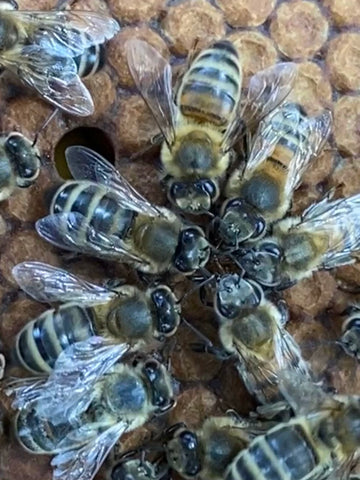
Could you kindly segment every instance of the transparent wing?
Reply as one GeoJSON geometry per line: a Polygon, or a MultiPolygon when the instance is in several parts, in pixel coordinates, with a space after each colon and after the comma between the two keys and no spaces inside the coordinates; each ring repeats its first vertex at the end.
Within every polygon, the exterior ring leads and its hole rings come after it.
{"type": "Polygon", "coordinates": [[[93,256],[106,259],[120,261],[132,261],[141,264],[147,264],[144,260],[131,251],[131,247],[114,235],[108,235],[102,232],[98,232],[90,225],[86,221],[85,217],[79,213],[70,212],[72,213],[62,213],[50,215],[37,221],[35,225],[37,231],[39,235],[49,242],[60,248],[93,256]]]}
{"type": "Polygon", "coordinates": [[[322,201],[312,205],[303,213],[302,220],[294,229],[320,233],[324,233],[328,239],[327,251],[323,257],[322,268],[331,268],[353,262],[355,252],[360,249],[360,227],[359,223],[360,215],[360,193],[348,198],[331,201],[326,197],[322,201]]]}
{"type": "Polygon", "coordinates": [[[275,350],[275,355],[278,365],[278,371],[286,369],[294,375],[298,375],[304,378],[311,379],[310,371],[308,365],[302,357],[300,348],[291,335],[283,328],[279,328],[275,336],[274,346],[275,350]]]}
{"type": "Polygon", "coordinates": [[[171,68],[168,62],[160,55],[158,51],[146,42],[138,39],[132,39],[127,41],[125,48],[129,69],[137,87],[153,115],[170,149],[175,137],[175,129],[176,107],[173,101],[172,94],[172,75],[171,68]]]}
{"type": "Polygon", "coordinates": [[[281,392],[291,406],[296,415],[302,415],[319,410],[321,408],[328,406],[330,407],[336,403],[335,400],[324,392],[319,383],[313,382],[309,376],[300,373],[300,372],[295,375],[291,369],[285,368],[279,372],[279,388],[281,392]]]}
{"type": "Polygon", "coordinates": [[[299,142],[297,150],[289,166],[289,171],[285,188],[286,195],[290,195],[296,189],[300,182],[302,176],[312,159],[320,153],[331,131],[332,119],[332,115],[329,110],[325,110],[322,114],[316,117],[310,117],[299,124],[299,139],[302,138],[299,142]]]}
{"type": "Polygon", "coordinates": [[[99,380],[129,349],[129,344],[110,345],[102,337],[92,337],[84,341],[73,344],[60,354],[55,364],[54,369],[45,382],[41,379],[37,379],[31,384],[26,383],[13,389],[8,393],[15,393],[16,397],[13,403],[14,408],[27,408],[33,405],[39,417],[48,419],[55,425],[66,423],[73,424],[86,409],[93,399],[95,385],[99,380]]]}
{"type": "Polygon", "coordinates": [[[86,281],[67,271],[41,262],[31,261],[18,264],[12,269],[13,276],[20,287],[29,295],[37,301],[46,303],[75,301],[79,303],[103,303],[114,297],[115,293],[105,288],[86,281]]]}
{"type": "Polygon", "coordinates": [[[266,118],[260,123],[252,143],[249,156],[243,173],[243,177],[246,178],[264,161],[270,156],[282,135],[282,131],[280,125],[271,123],[271,118],[266,118]]]}
{"type": "Polygon", "coordinates": [[[134,189],[130,184],[109,162],[96,152],[88,148],[80,146],[71,146],[66,149],[66,159],[71,173],[76,180],[89,180],[100,183],[105,186],[112,189],[118,195],[121,206],[134,211],[154,217],[162,216],[161,212],[134,189]]]}
{"type": "Polygon", "coordinates": [[[118,440],[127,430],[127,424],[124,422],[119,422],[93,438],[87,442],[84,446],[60,453],[54,457],[51,463],[54,468],[53,480],[92,480],[100,468],[102,464],[112,448],[118,440]]]}
{"type": "Polygon", "coordinates": [[[92,98],[89,92],[77,74],[77,67],[75,62],[72,58],[57,56],[48,52],[44,52],[42,47],[34,45],[25,45],[17,50],[13,49],[0,57],[0,64],[22,80],[26,84],[37,91],[43,98],[70,114],[80,116],[86,116],[91,115],[94,111],[94,106],[92,98]]]}
{"type": "Polygon", "coordinates": [[[251,77],[241,116],[245,121],[246,125],[249,127],[258,122],[272,111],[284,101],[293,87],[296,76],[296,64],[291,62],[286,62],[277,64],[259,72],[251,77]]]}
{"type": "Polygon", "coordinates": [[[100,44],[113,37],[120,29],[118,24],[115,19],[95,12],[87,11],[54,10],[46,11],[26,11],[18,10],[10,13],[18,21],[24,25],[28,35],[27,42],[38,45],[45,52],[51,52],[58,56],[64,56],[75,57],[82,54],[84,51],[93,45],[100,44]]]}

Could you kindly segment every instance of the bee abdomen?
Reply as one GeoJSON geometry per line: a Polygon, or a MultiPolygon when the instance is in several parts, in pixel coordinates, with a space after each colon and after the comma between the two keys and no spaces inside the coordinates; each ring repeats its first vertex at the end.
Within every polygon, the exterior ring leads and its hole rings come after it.
{"type": "Polygon", "coordinates": [[[231,465],[226,480],[300,480],[311,474],[318,465],[319,460],[303,428],[299,425],[287,425],[269,433],[253,441],[251,446],[246,450],[240,453],[231,465]]]}
{"type": "Polygon", "coordinates": [[[21,410],[15,419],[15,434],[19,441],[25,449],[33,453],[43,454],[55,452],[59,443],[71,430],[70,424],[61,424],[56,426],[39,417],[33,409],[29,410],[21,410]]]}
{"type": "Polygon", "coordinates": [[[193,63],[185,76],[178,95],[178,103],[183,114],[195,118],[200,121],[207,121],[220,126],[228,123],[239,101],[242,79],[238,55],[234,46],[229,41],[222,41],[216,43],[210,48],[203,51],[193,63]]]}
{"type": "Polygon", "coordinates": [[[83,54],[78,56],[74,58],[75,63],[76,63],[79,76],[83,78],[93,75],[103,68],[105,61],[105,48],[103,44],[97,44],[99,45],[94,45],[85,50],[83,54]]]}
{"type": "Polygon", "coordinates": [[[51,212],[56,213],[67,212],[65,213],[76,212],[84,216],[84,222],[86,222],[98,232],[115,235],[121,238],[126,235],[132,223],[134,216],[132,211],[120,207],[117,197],[99,185],[84,181],[84,182],[70,181],[61,186],[55,195],[51,207],[51,212]]]}
{"type": "Polygon", "coordinates": [[[91,309],[70,304],[62,306],[57,312],[50,310],[45,312],[35,320],[31,321],[19,332],[16,342],[16,355],[23,366],[29,370],[38,373],[50,373],[60,353],[70,345],[77,342],[85,340],[95,334],[93,326],[93,314],[91,309]]]}

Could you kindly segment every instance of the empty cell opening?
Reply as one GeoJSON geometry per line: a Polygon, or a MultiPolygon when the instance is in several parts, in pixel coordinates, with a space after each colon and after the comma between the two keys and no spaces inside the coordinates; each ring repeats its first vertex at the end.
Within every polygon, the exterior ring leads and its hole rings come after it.
{"type": "Polygon", "coordinates": [[[55,164],[57,171],[61,178],[66,179],[73,179],[67,165],[65,156],[65,152],[68,147],[78,145],[84,146],[95,151],[101,155],[111,163],[115,164],[115,151],[112,143],[109,137],[100,129],[92,127],[79,127],[66,133],[59,141],[55,148],[55,164]]]}

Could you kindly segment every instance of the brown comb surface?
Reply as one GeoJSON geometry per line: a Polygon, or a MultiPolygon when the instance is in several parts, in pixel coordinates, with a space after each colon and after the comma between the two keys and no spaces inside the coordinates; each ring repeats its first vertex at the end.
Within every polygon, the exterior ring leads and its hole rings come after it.
{"type": "MultiPolygon", "coordinates": [[[[19,190],[7,201],[2,202],[0,216],[0,335],[5,355],[9,358],[16,334],[28,321],[46,309],[20,292],[11,276],[11,267],[24,260],[38,260],[66,268],[95,282],[111,277],[137,278],[127,268],[87,258],[74,261],[67,260],[61,252],[38,237],[34,229],[34,222],[49,210],[44,200],[46,190],[62,181],[56,167],[64,164],[63,151],[70,136],[92,148],[97,143],[116,158],[116,166],[139,191],[155,203],[164,204],[167,199],[159,183],[158,147],[154,147],[142,156],[131,160],[130,156],[147,147],[158,131],[153,119],[135,88],[125,60],[124,45],[129,38],[137,37],[149,42],[180,70],[195,43],[200,46],[225,37],[234,41],[243,61],[245,86],[252,74],[279,61],[298,61],[298,76],[290,99],[300,103],[309,114],[318,114],[325,106],[334,110],[334,129],[323,153],[311,166],[294,198],[293,211],[298,214],[332,187],[337,188],[337,195],[349,195],[360,191],[360,66],[360,5],[358,0],[295,1],[255,0],[169,0],[78,0],[72,8],[110,13],[121,23],[122,31],[108,43],[106,66],[102,71],[85,81],[95,101],[96,113],[89,118],[78,118],[59,113],[39,138],[38,145],[43,155],[42,172],[36,184],[29,189],[19,190]],[[64,135],[80,127],[98,130],[78,130],[63,139],[64,135]]],[[[340,393],[360,393],[360,381],[355,362],[343,355],[335,363],[334,342],[339,336],[342,320],[341,313],[356,296],[353,289],[360,283],[360,268],[356,265],[333,272],[321,272],[301,282],[284,294],[290,310],[289,330],[304,347],[304,355],[311,360],[316,371],[329,370],[329,379],[340,393]],[[350,285],[353,290],[344,292],[350,285]]],[[[172,371],[181,382],[178,405],[169,415],[168,422],[187,421],[190,427],[200,425],[204,418],[233,408],[246,415],[254,405],[231,361],[222,363],[205,354],[194,353],[188,345],[199,340],[182,326],[172,354],[172,371]]],[[[0,80],[0,127],[2,132],[17,130],[32,138],[53,109],[6,73],[0,80]]],[[[51,479],[50,458],[26,454],[11,436],[9,422],[13,415],[9,400],[3,393],[1,398],[6,415],[5,431],[0,444],[4,472],[0,479],[51,479]]],[[[201,306],[196,293],[187,299],[184,311],[186,318],[212,339],[217,338],[212,311],[201,306]]],[[[144,427],[126,436],[123,449],[134,448],[164,425],[144,427]]],[[[55,0],[19,0],[19,9],[50,9],[54,7],[55,0]]],[[[171,279],[171,285],[180,292],[188,290],[191,284],[178,276],[171,279]]],[[[104,479],[105,468],[95,478],[104,479]]]]}

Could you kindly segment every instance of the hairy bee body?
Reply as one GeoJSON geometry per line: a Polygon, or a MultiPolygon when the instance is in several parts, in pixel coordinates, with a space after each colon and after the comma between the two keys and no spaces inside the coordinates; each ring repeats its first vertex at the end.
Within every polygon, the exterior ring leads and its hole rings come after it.
{"type": "Polygon", "coordinates": [[[329,134],[332,118],[330,112],[326,111],[318,117],[308,117],[297,104],[285,103],[262,121],[250,147],[249,155],[245,168],[235,170],[230,177],[225,189],[225,195],[228,199],[222,206],[218,228],[218,235],[220,240],[230,247],[236,247],[246,240],[255,241],[265,234],[269,226],[274,222],[283,218],[290,207],[294,190],[298,187],[302,176],[312,158],[319,154],[323,145],[329,134]]]}
{"type": "Polygon", "coordinates": [[[274,224],[272,235],[262,240],[252,249],[246,249],[239,257],[239,262],[250,277],[263,285],[284,288],[302,279],[310,276],[314,271],[322,269],[331,269],[339,266],[353,263],[356,258],[356,253],[360,248],[360,195],[355,195],[350,197],[331,201],[328,196],[306,209],[301,217],[288,217],[274,224]]]}
{"type": "Polygon", "coordinates": [[[36,180],[40,172],[40,156],[39,152],[26,137],[16,132],[12,132],[7,137],[3,136],[0,137],[0,201],[7,199],[12,193],[16,187],[22,188],[26,188],[32,185],[36,180]]]}
{"type": "Polygon", "coordinates": [[[311,147],[301,126],[305,119],[305,115],[296,104],[286,104],[271,116],[268,121],[271,128],[278,131],[278,137],[271,153],[251,174],[250,178],[241,179],[238,172],[234,172],[227,185],[225,191],[227,198],[240,197],[259,211],[267,222],[272,222],[284,216],[290,205],[291,199],[286,193],[286,183],[290,164],[296,155],[302,143],[304,151],[308,151],[311,147]]]}
{"type": "Polygon", "coordinates": [[[187,429],[185,425],[174,426],[164,446],[168,463],[170,467],[180,474],[183,478],[190,479],[197,478],[215,480],[221,480],[227,467],[238,452],[247,447],[251,440],[251,435],[246,431],[246,427],[239,419],[228,416],[221,417],[211,417],[206,420],[200,429],[193,431],[187,429]]]}
{"type": "Polygon", "coordinates": [[[15,430],[18,440],[25,449],[33,453],[42,454],[54,454],[71,450],[75,445],[80,446],[89,440],[85,437],[76,438],[75,434],[78,429],[89,427],[92,433],[86,433],[90,439],[100,435],[106,429],[121,422],[125,425],[123,430],[130,431],[142,425],[157,411],[167,408],[173,405],[171,379],[164,366],[155,361],[140,362],[136,367],[121,364],[117,364],[98,380],[91,395],[91,401],[88,406],[74,422],[59,423],[54,419],[39,416],[35,408],[21,410],[15,420],[15,430]],[[75,433],[72,445],[67,447],[62,442],[67,435],[71,435],[71,431],[75,433]]]}
{"type": "MultiPolygon", "coordinates": [[[[76,234],[76,243],[80,248],[84,244],[85,252],[88,239],[87,226],[92,227],[97,233],[114,236],[124,242],[125,250],[138,257],[139,261],[123,258],[120,253],[119,260],[131,263],[144,272],[159,273],[171,268],[175,268],[181,271],[191,271],[193,259],[196,265],[204,262],[199,258],[194,258],[191,252],[183,254],[182,249],[186,250],[186,240],[190,237],[189,248],[201,248],[203,243],[205,259],[208,255],[205,250],[209,251],[205,238],[202,243],[203,233],[199,227],[186,228],[175,214],[165,208],[157,207],[159,215],[154,217],[144,214],[139,214],[130,209],[123,208],[120,203],[116,194],[101,184],[85,181],[70,181],[61,186],[54,196],[50,210],[50,214],[69,213],[79,213],[82,218],[82,226],[76,234]],[[193,238],[197,243],[190,247],[193,238]]],[[[101,244],[98,255],[101,256],[101,244]]],[[[66,224],[62,228],[67,229],[66,224]]]]}
{"type": "Polygon", "coordinates": [[[93,114],[94,106],[90,93],[80,79],[92,75],[101,69],[104,64],[104,50],[103,43],[117,33],[119,27],[115,20],[92,11],[79,11],[75,12],[68,10],[36,11],[31,12],[19,10],[16,2],[12,1],[0,2],[0,66],[16,76],[24,83],[34,89],[46,100],[69,113],[81,116],[93,114]]]}
{"type": "Polygon", "coordinates": [[[229,353],[235,355],[238,360],[237,369],[248,391],[262,404],[266,405],[284,400],[278,385],[278,375],[284,367],[309,379],[309,371],[306,363],[302,358],[300,348],[284,327],[287,319],[274,304],[264,298],[256,308],[244,309],[242,314],[232,319],[222,319],[219,331],[219,336],[224,349],[229,353]]]}
{"type": "Polygon", "coordinates": [[[261,435],[252,441],[248,448],[239,453],[228,468],[224,479],[229,480],[312,480],[320,478],[327,478],[331,473],[341,469],[356,451],[360,445],[360,435],[358,423],[359,409],[359,399],[350,397],[342,402],[336,402],[336,406],[330,408],[325,405],[322,410],[297,417],[285,423],[281,423],[268,431],[265,435],[261,435]]]}
{"type": "Polygon", "coordinates": [[[90,342],[93,336],[101,337],[110,344],[117,345],[123,344],[126,349],[139,350],[140,347],[148,349],[175,333],[180,322],[180,307],[173,292],[165,285],[158,285],[144,291],[132,285],[124,284],[110,289],[87,282],[66,271],[38,262],[25,262],[14,267],[13,274],[18,284],[32,297],[43,302],[59,302],[63,304],[56,310],[48,310],[27,324],[18,334],[16,340],[16,356],[22,366],[35,373],[51,373],[60,355],[64,355],[70,347],[84,341],[90,342]]]}

